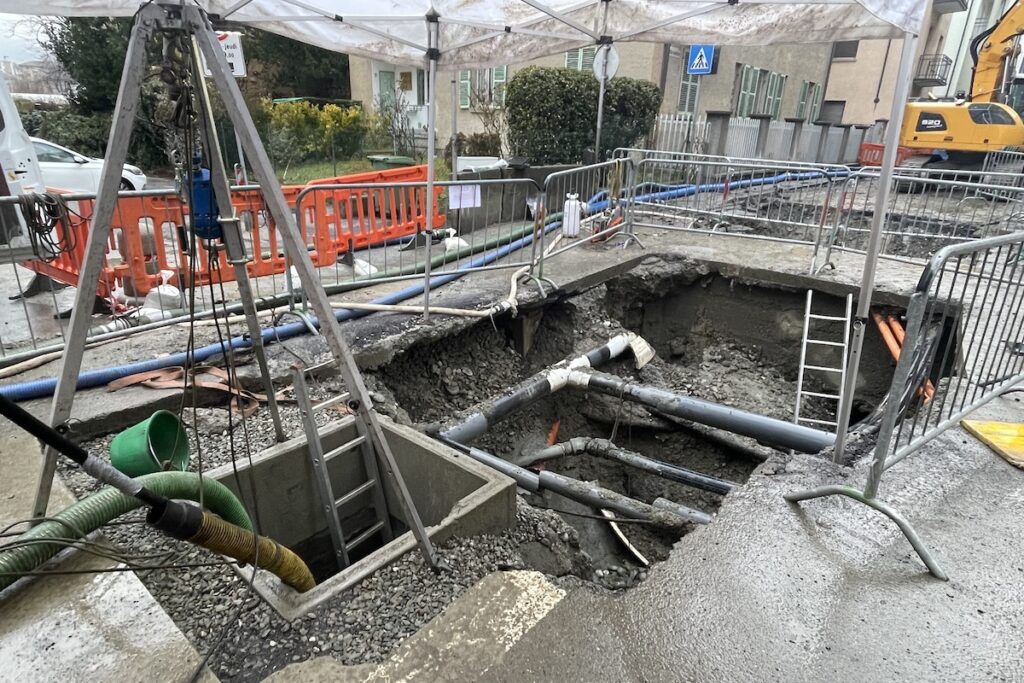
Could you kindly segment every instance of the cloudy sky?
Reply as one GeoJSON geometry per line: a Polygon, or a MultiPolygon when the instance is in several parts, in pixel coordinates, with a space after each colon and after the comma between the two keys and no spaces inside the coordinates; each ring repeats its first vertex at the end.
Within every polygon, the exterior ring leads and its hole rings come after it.
{"type": "Polygon", "coordinates": [[[36,37],[36,31],[31,22],[31,17],[0,13],[0,59],[21,62],[39,58],[43,53],[38,44],[36,37]]]}

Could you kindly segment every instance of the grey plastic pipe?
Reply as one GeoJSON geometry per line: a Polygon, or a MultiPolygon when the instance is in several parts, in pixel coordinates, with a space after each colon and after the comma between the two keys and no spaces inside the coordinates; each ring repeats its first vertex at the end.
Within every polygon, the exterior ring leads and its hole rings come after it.
{"type": "Polygon", "coordinates": [[[836,437],[824,431],[686,396],[655,387],[629,382],[605,373],[575,370],[569,373],[568,382],[569,386],[593,391],[643,404],[670,415],[753,438],[763,443],[784,449],[790,449],[805,453],[817,453],[832,445],[836,437]]]}

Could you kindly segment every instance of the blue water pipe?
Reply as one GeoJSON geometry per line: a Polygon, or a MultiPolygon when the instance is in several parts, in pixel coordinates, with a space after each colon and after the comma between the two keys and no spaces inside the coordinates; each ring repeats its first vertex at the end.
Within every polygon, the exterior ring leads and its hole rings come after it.
{"type": "MultiPolygon", "coordinates": [[[[526,236],[478,257],[459,267],[456,271],[432,277],[428,285],[421,283],[410,286],[374,300],[368,303],[386,305],[396,304],[422,294],[427,286],[432,289],[445,285],[463,276],[469,271],[489,264],[532,243],[534,236],[532,232],[526,236]]],[[[84,389],[106,385],[113,381],[133,374],[152,371],[169,367],[183,366],[190,362],[188,352],[180,352],[155,359],[81,372],[75,388],[84,389]]],[[[0,386],[0,394],[13,401],[22,401],[51,396],[55,391],[57,379],[51,377],[0,386]]],[[[282,341],[309,332],[305,322],[294,322],[267,328],[262,331],[263,342],[268,345],[276,341],[282,341]]],[[[226,351],[219,341],[194,350],[191,362],[199,363],[226,351]]],[[[340,309],[334,313],[338,321],[342,322],[370,315],[374,311],[340,309]]],[[[225,341],[225,346],[234,349],[248,348],[251,344],[247,337],[237,336],[225,341]]],[[[545,234],[562,226],[560,221],[552,221],[544,226],[545,234]]],[[[318,322],[314,317],[311,322],[318,327],[318,322]]]]}

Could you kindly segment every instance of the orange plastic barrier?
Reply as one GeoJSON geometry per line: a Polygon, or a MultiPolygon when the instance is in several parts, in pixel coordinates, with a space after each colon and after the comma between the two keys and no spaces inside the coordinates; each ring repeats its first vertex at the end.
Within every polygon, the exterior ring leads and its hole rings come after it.
{"type": "MultiPolygon", "coordinates": [[[[858,157],[858,163],[863,166],[881,166],[882,158],[884,151],[884,145],[872,143],[862,143],[859,150],[858,157]]],[[[898,147],[896,158],[896,166],[901,166],[910,157],[919,152],[911,148],[903,147],[898,147]]]]}
{"type": "MultiPolygon", "coordinates": [[[[222,248],[212,254],[204,248],[197,249],[197,264],[190,264],[187,207],[175,194],[118,198],[96,295],[106,299],[120,286],[130,296],[142,296],[160,283],[160,271],[170,271],[185,286],[234,281],[234,273],[222,248]],[[119,260],[111,258],[111,251],[121,255],[119,260]]],[[[299,226],[313,262],[317,268],[335,264],[341,254],[413,234],[426,225],[425,191],[421,188],[380,187],[357,190],[315,190],[304,199],[299,226]]],[[[259,190],[233,190],[231,199],[251,256],[246,268],[251,278],[284,273],[286,261],[276,228],[259,190]]],[[[76,286],[96,200],[83,200],[69,203],[73,211],[67,235],[58,227],[60,244],[71,244],[72,248],[52,261],[26,261],[20,265],[65,284],[76,286]]],[[[386,184],[427,181],[425,165],[318,179],[305,186],[293,185],[281,188],[293,211],[300,193],[309,186],[337,184],[386,184]]],[[[446,218],[438,212],[438,198],[443,188],[437,188],[432,206],[435,212],[433,226],[442,227],[446,218]]]]}

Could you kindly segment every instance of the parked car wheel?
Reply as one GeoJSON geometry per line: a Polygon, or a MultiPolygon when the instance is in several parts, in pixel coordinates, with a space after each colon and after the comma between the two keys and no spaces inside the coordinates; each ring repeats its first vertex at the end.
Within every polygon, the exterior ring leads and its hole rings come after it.
{"type": "Polygon", "coordinates": [[[131,184],[131,182],[124,178],[122,178],[120,184],[120,191],[132,191],[136,188],[131,184]]]}

